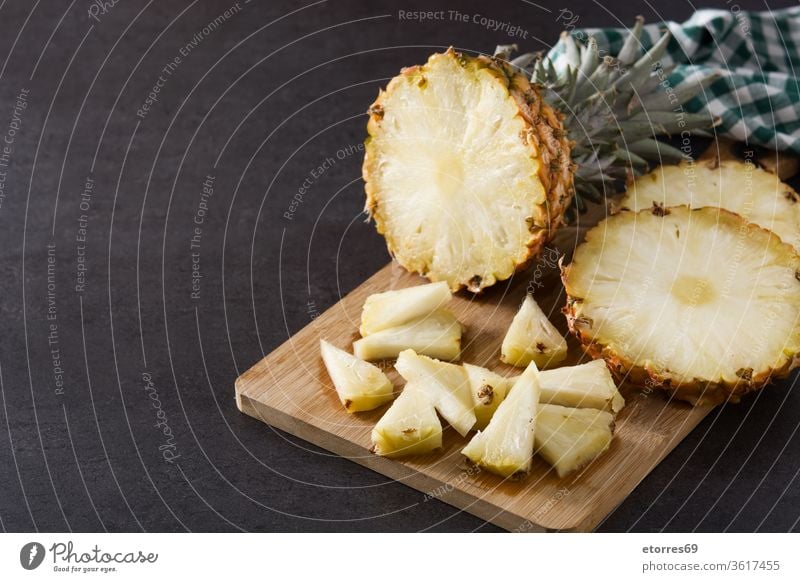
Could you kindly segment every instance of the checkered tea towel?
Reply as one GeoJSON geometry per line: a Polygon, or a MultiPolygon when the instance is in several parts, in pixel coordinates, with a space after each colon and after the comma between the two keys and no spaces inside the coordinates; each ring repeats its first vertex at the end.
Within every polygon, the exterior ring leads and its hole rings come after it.
{"type": "MultiPolygon", "coordinates": [[[[787,9],[764,12],[752,12],[737,10],[700,10],[684,23],[667,22],[645,25],[641,38],[643,49],[649,49],[667,27],[673,37],[661,62],[664,67],[677,65],[668,80],[676,90],[680,83],[690,82],[694,76],[716,71],[723,76],[684,106],[691,112],[709,112],[721,119],[721,125],[716,128],[716,133],[747,143],[800,154],[800,6],[787,9]]],[[[592,35],[596,40],[601,54],[617,54],[623,45],[627,29],[572,29],[572,37],[585,42],[592,35]]],[[[554,61],[564,57],[564,45],[559,41],[549,53],[554,61]]],[[[564,19],[563,26],[570,27],[569,20],[564,19]]]]}

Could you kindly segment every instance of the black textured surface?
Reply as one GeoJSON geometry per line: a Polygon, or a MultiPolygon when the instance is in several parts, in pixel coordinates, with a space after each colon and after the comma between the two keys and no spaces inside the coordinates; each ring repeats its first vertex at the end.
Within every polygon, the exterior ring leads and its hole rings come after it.
{"type": "MultiPolygon", "coordinates": [[[[0,210],[0,305],[3,311],[0,338],[0,528],[10,531],[335,530],[495,530],[477,519],[401,485],[238,414],[233,401],[233,379],[388,261],[382,240],[363,219],[359,145],[364,136],[364,111],[388,76],[449,44],[484,53],[509,38],[471,22],[443,21],[423,23],[398,20],[398,11],[433,6],[423,2],[190,2],[124,0],[104,12],[87,0],[70,2],[8,0],[0,5],[0,133],[7,136],[17,95],[28,90],[20,128],[14,136],[0,210]],[[206,176],[215,177],[199,239],[200,297],[192,299],[192,234],[206,176]],[[81,215],[86,215],[85,289],[76,291],[81,215]],[[165,77],[156,102],[143,118],[137,115],[160,74],[165,77]],[[310,185],[290,220],[284,216],[305,179],[310,185]],[[202,30],[232,5],[240,9],[213,30],[202,30]],[[195,44],[172,72],[161,72],[194,39],[195,44]],[[95,181],[88,207],[80,205],[87,176],[95,181]],[[63,393],[58,393],[53,373],[63,375],[63,393]],[[151,396],[156,396],[163,412],[160,422],[151,396]]],[[[602,530],[784,531],[799,528],[800,393],[787,382],[712,415],[601,525],[602,530]]],[[[517,25],[529,31],[528,39],[517,39],[524,49],[543,49],[557,38],[559,9],[570,9],[584,26],[629,24],[634,17],[683,19],[693,11],[690,3],[667,3],[654,12],[647,2],[620,2],[606,7],[588,0],[538,7],[531,2],[452,2],[434,5],[517,25]]],[[[762,2],[737,0],[736,7],[765,7],[762,2]]]]}

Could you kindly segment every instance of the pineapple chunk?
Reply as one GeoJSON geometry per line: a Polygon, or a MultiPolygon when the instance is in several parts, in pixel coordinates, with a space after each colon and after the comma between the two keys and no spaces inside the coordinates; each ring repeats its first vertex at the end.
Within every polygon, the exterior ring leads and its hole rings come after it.
{"type": "Polygon", "coordinates": [[[615,414],[624,407],[625,402],[616,385],[603,359],[576,366],[562,367],[542,372],[540,376],[541,393],[540,402],[545,403],[578,408],[592,408],[602,410],[606,410],[615,414]]]}
{"type": "Polygon", "coordinates": [[[320,340],[320,348],[323,360],[339,397],[346,410],[351,413],[372,410],[393,399],[393,385],[386,375],[377,367],[354,356],[334,346],[325,340],[320,340]]]}
{"type": "Polygon", "coordinates": [[[442,446],[442,427],[432,402],[419,385],[408,383],[395,401],[372,430],[371,437],[374,452],[381,456],[393,457],[407,455],[428,453],[442,446]]]}
{"type": "Polygon", "coordinates": [[[354,353],[363,360],[376,360],[397,357],[403,350],[412,349],[418,353],[445,360],[455,360],[460,357],[462,328],[455,316],[447,310],[441,309],[428,316],[394,327],[381,330],[356,341],[353,345],[354,353]]]}
{"type": "Polygon", "coordinates": [[[551,465],[555,468],[559,477],[563,477],[587,464],[608,449],[612,439],[613,423],[613,416],[608,412],[592,409],[578,409],[549,404],[541,404],[536,419],[535,445],[538,453],[551,465]]]}
{"type": "Polygon", "coordinates": [[[508,395],[499,406],[485,430],[477,433],[461,452],[475,464],[501,476],[506,477],[529,471],[533,454],[535,429],[539,396],[539,373],[535,362],[531,362],[525,371],[515,382],[508,395]]]}
{"type": "Polygon", "coordinates": [[[419,384],[441,415],[461,436],[465,436],[475,425],[476,420],[466,374],[461,366],[439,361],[425,356],[416,354],[413,350],[405,350],[399,354],[395,367],[402,377],[408,382],[419,384]]]}
{"type": "Polygon", "coordinates": [[[432,313],[445,305],[453,297],[446,282],[438,282],[371,295],[366,299],[362,311],[361,325],[359,331],[362,336],[366,336],[384,329],[395,327],[423,317],[432,313]]]}
{"type": "Polygon", "coordinates": [[[541,368],[557,364],[565,359],[567,352],[567,344],[565,339],[550,322],[547,317],[535,301],[531,295],[527,295],[511,324],[502,344],[501,353],[501,361],[519,367],[526,367],[532,360],[541,368]]]}
{"type": "Polygon", "coordinates": [[[516,378],[506,378],[485,368],[465,363],[463,366],[468,378],[476,419],[475,429],[483,430],[488,424],[499,405],[503,401],[514,382],[516,378]]]}

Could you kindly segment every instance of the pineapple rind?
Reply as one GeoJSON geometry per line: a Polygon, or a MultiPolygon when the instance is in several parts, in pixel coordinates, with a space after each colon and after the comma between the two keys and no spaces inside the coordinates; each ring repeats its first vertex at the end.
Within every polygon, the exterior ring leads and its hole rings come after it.
{"type": "Polygon", "coordinates": [[[500,404],[505,398],[515,380],[514,378],[507,378],[482,367],[465,363],[463,366],[468,378],[476,419],[475,430],[482,430],[486,427],[500,404]]]}
{"type": "Polygon", "coordinates": [[[751,162],[732,160],[720,162],[715,159],[704,163],[686,162],[671,166],[662,166],[628,184],[625,195],[619,203],[620,208],[636,211],[652,207],[654,203],[667,207],[685,205],[695,208],[708,206],[721,207],[742,216],[751,222],[774,232],[785,242],[800,250],[800,198],[793,188],[781,181],[779,177],[756,166],[751,162]]]}
{"type": "Polygon", "coordinates": [[[501,361],[519,367],[525,367],[533,360],[539,368],[552,367],[563,361],[567,354],[567,344],[565,339],[552,324],[531,295],[526,295],[525,299],[514,317],[503,341],[501,349],[501,361]]]}
{"type": "Polygon", "coordinates": [[[374,452],[381,456],[394,457],[428,453],[442,447],[442,427],[433,404],[420,387],[408,382],[399,396],[374,427],[371,434],[374,452]]]}
{"type": "Polygon", "coordinates": [[[379,368],[348,353],[336,347],[324,340],[320,340],[320,349],[323,360],[341,402],[349,413],[372,410],[391,400],[393,396],[393,386],[390,380],[379,368]]]}
{"type": "Polygon", "coordinates": [[[586,408],[581,409],[541,403],[536,418],[535,448],[537,453],[555,468],[559,477],[563,477],[585,466],[607,450],[612,442],[614,417],[609,412],[586,408]]]}
{"type": "Polygon", "coordinates": [[[465,436],[474,426],[476,422],[467,376],[462,367],[418,354],[410,349],[400,353],[395,364],[396,371],[408,382],[418,384],[432,402],[439,413],[461,436],[465,436]]]}
{"type": "Polygon", "coordinates": [[[452,297],[447,283],[441,282],[394,290],[371,295],[366,300],[363,306],[361,324],[359,331],[363,337],[385,329],[399,326],[428,315],[443,307],[452,297]]]}
{"type": "Polygon", "coordinates": [[[800,363],[800,258],[792,246],[784,243],[774,233],[746,221],[735,213],[710,207],[695,209],[680,206],[671,208],[624,212],[608,218],[587,233],[585,242],[576,250],[572,263],[562,269],[562,277],[568,297],[565,310],[570,328],[593,358],[603,358],[618,380],[669,391],[677,398],[699,405],[738,401],[743,395],[761,388],[772,379],[785,376],[800,363]],[[647,272],[636,274],[636,282],[626,281],[612,289],[630,317],[657,317],[666,301],[656,305],[637,304],[624,298],[640,289],[650,276],[657,283],[671,269],[687,270],[698,259],[709,276],[718,275],[713,284],[723,296],[713,318],[699,325],[691,317],[702,317],[701,306],[684,321],[646,319],[648,326],[681,325],[676,334],[649,332],[640,325],[632,327],[630,336],[614,333],[614,326],[623,324],[610,310],[609,306],[595,308],[591,294],[598,294],[598,282],[592,283],[595,273],[602,272],[604,282],[615,282],[613,269],[647,264],[647,272]],[[666,361],[665,357],[684,354],[680,349],[688,350],[714,369],[708,372],[666,361]],[[661,243],[659,248],[635,238],[652,232],[661,243]],[[634,348],[626,344],[652,335],[654,343],[634,348]],[[696,343],[674,341],[684,332],[695,332],[696,343]],[[690,238],[696,243],[695,236],[702,240],[701,249],[688,248],[690,238]],[[616,246],[623,255],[635,255],[626,259],[614,258],[616,246]],[[739,263],[747,267],[740,273],[730,269],[739,263]],[[660,252],[661,260],[653,261],[660,252]]]}
{"type": "Polygon", "coordinates": [[[476,434],[461,452],[477,466],[506,478],[519,474],[527,473],[530,469],[533,455],[536,420],[539,398],[539,372],[534,362],[531,363],[516,381],[506,397],[499,406],[486,428],[476,434]]]}
{"type": "Polygon", "coordinates": [[[444,360],[459,360],[461,351],[462,326],[453,313],[445,309],[439,309],[431,314],[404,324],[373,333],[354,342],[353,347],[355,355],[364,360],[378,360],[398,357],[403,350],[410,349],[422,354],[444,360]]]}
{"type": "MultiPolygon", "coordinates": [[[[507,278],[537,256],[563,220],[563,215],[572,199],[573,181],[570,153],[571,143],[564,132],[563,115],[546,103],[527,77],[502,60],[485,57],[469,57],[450,48],[445,54],[433,54],[425,65],[406,68],[388,84],[371,107],[363,172],[367,197],[366,210],[375,221],[377,229],[385,237],[390,253],[409,271],[420,273],[433,281],[446,281],[453,291],[465,287],[475,292],[507,278]],[[514,145],[528,161],[529,169],[514,168],[492,182],[506,188],[501,197],[496,186],[481,192],[488,200],[479,204],[480,197],[466,192],[461,186],[475,181],[467,179],[461,182],[456,174],[445,177],[459,185],[459,196],[442,207],[431,208],[420,226],[407,233],[408,217],[399,216],[387,206],[392,199],[389,189],[398,177],[383,175],[396,170],[385,165],[392,145],[387,132],[406,129],[408,124],[398,124],[393,115],[414,97],[422,100],[459,83],[462,91],[455,90],[455,100],[448,98],[422,108],[409,131],[429,132],[421,140],[410,143],[406,137],[403,142],[412,153],[424,145],[433,143],[436,149],[428,158],[439,156],[445,145],[463,149],[455,152],[475,152],[477,163],[485,164],[488,172],[496,167],[496,159],[512,151],[511,143],[495,151],[482,151],[488,142],[480,130],[491,126],[486,124],[487,115],[476,111],[473,101],[460,102],[458,96],[469,94],[466,89],[477,83],[480,89],[472,94],[486,96],[494,91],[501,96],[491,110],[499,116],[501,111],[511,112],[504,118],[509,127],[502,134],[520,140],[514,145]],[[453,124],[458,131],[471,130],[470,120],[477,120],[477,131],[463,136],[454,133],[438,144],[428,125],[453,115],[462,110],[462,122],[453,124]],[[514,208],[530,208],[530,214],[513,224],[502,213],[514,208]],[[472,203],[477,215],[463,220],[456,214],[472,203]],[[414,243],[415,235],[433,237],[438,243],[414,243]],[[446,232],[442,232],[441,220],[448,220],[446,232]],[[501,229],[488,236],[484,236],[492,227],[501,229]],[[476,245],[467,244],[474,236],[476,245]],[[521,237],[517,229],[527,230],[521,237]]],[[[426,187],[435,181],[427,180],[421,185],[426,187]]],[[[411,212],[426,212],[415,207],[411,212]]]]}

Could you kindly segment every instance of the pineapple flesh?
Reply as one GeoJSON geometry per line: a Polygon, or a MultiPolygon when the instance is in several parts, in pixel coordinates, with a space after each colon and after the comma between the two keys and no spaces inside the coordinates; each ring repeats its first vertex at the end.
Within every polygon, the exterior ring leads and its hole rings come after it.
{"type": "Polygon", "coordinates": [[[577,408],[591,408],[608,411],[615,414],[623,408],[625,403],[604,360],[600,359],[585,364],[558,368],[541,372],[540,377],[541,394],[540,401],[545,403],[577,408]]]}
{"type": "Polygon", "coordinates": [[[565,339],[552,324],[531,295],[526,295],[521,307],[515,316],[502,343],[501,352],[501,361],[519,367],[525,367],[533,360],[539,368],[554,366],[564,360],[567,354],[567,344],[565,339]]]}
{"type": "Polygon", "coordinates": [[[377,367],[350,354],[334,346],[325,340],[320,340],[320,348],[323,361],[341,402],[349,413],[372,410],[391,400],[393,396],[393,385],[386,375],[377,367]]]}
{"type": "Polygon", "coordinates": [[[360,333],[363,337],[388,328],[396,327],[431,314],[448,303],[452,296],[446,283],[439,282],[402,289],[387,291],[382,293],[370,295],[365,301],[362,311],[360,333]]]}
{"type": "Polygon", "coordinates": [[[482,56],[471,57],[452,50],[432,55],[424,65],[406,68],[388,84],[371,107],[363,171],[367,196],[366,207],[394,258],[409,271],[418,272],[433,281],[445,281],[453,291],[465,287],[475,292],[507,278],[538,253],[563,219],[563,213],[572,196],[570,142],[563,131],[562,116],[542,99],[538,89],[508,63],[482,56]]]}
{"type": "Polygon", "coordinates": [[[576,249],[572,263],[561,271],[568,298],[565,310],[570,328],[594,358],[604,357],[612,371],[634,383],[672,390],[676,397],[695,403],[719,403],[729,399],[736,402],[742,394],[762,387],[770,378],[785,375],[800,362],[800,260],[793,247],[780,241],[779,237],[730,212],[709,207],[691,210],[684,206],[664,208],[658,207],[638,212],[625,212],[609,217],[587,233],[585,242],[576,249]]]}
{"type": "Polygon", "coordinates": [[[613,434],[613,415],[607,412],[588,408],[580,409],[548,404],[541,404],[536,417],[535,446],[537,453],[555,469],[559,477],[563,477],[585,466],[609,448],[613,434]]]}
{"type": "Polygon", "coordinates": [[[749,161],[742,162],[735,160],[719,162],[713,161],[698,163],[683,162],[676,166],[662,166],[630,183],[625,195],[619,204],[621,208],[636,211],[657,206],[667,207],[682,205],[698,208],[706,206],[721,207],[741,215],[749,221],[774,232],[785,242],[800,250],[800,204],[797,193],[777,176],[758,167],[749,161]]]}
{"type": "Polygon", "coordinates": [[[463,367],[420,355],[409,349],[401,352],[395,365],[396,370],[406,381],[420,386],[433,403],[439,414],[462,436],[464,436],[475,426],[476,420],[467,377],[463,367]]]}
{"type": "Polygon", "coordinates": [[[516,381],[508,394],[498,407],[485,430],[478,432],[461,452],[475,464],[493,473],[506,477],[527,473],[530,469],[534,447],[534,442],[539,394],[539,373],[535,363],[531,362],[525,371],[516,381]]]}
{"type": "Polygon", "coordinates": [[[499,405],[503,401],[514,382],[516,378],[506,378],[485,368],[465,363],[463,367],[467,375],[476,418],[475,430],[483,430],[488,424],[499,405]]]}
{"type": "Polygon", "coordinates": [[[377,360],[397,357],[403,350],[410,349],[422,354],[445,360],[459,360],[461,353],[462,326],[454,315],[446,309],[440,309],[427,316],[395,327],[383,329],[353,342],[354,354],[364,360],[377,360]]]}
{"type": "Polygon", "coordinates": [[[428,453],[442,447],[442,427],[433,404],[422,387],[409,382],[398,397],[372,430],[371,437],[374,452],[381,456],[393,457],[428,453]]]}

